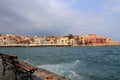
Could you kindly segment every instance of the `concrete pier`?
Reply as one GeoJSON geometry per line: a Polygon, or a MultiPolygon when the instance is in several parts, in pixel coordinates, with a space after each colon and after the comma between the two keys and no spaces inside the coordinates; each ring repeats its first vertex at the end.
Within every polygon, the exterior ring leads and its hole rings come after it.
{"type": "MultiPolygon", "coordinates": [[[[35,73],[33,75],[33,80],[70,80],[66,78],[58,75],[49,71],[39,68],[36,72],[35,70],[35,73]]],[[[12,70],[7,70],[4,76],[2,75],[3,69],[2,62],[0,58],[0,80],[15,80],[15,78],[14,74],[12,70]]],[[[17,80],[23,80],[19,77],[21,76],[16,76],[20,79],[17,80]]],[[[30,80],[29,78],[28,80],[30,80]]]]}

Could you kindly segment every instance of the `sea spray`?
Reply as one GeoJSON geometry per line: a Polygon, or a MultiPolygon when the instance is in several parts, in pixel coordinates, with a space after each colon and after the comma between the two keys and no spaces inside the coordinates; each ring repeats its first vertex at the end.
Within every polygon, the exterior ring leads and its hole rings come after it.
{"type": "Polygon", "coordinates": [[[76,61],[69,63],[56,64],[42,65],[36,67],[42,68],[48,70],[57,74],[68,78],[72,80],[83,80],[82,76],[81,76],[74,71],[71,69],[73,69],[82,62],[80,60],[76,60],[76,61]]]}

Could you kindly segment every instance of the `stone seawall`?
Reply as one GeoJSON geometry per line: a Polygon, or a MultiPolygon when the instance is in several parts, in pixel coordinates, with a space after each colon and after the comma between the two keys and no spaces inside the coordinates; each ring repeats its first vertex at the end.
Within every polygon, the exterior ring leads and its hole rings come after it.
{"type": "MultiPolygon", "coordinates": [[[[49,71],[39,68],[36,72],[35,70],[35,73],[33,75],[33,80],[70,80],[66,78],[58,75],[49,71]]],[[[7,70],[4,76],[2,75],[3,69],[2,62],[0,58],[0,80],[15,80],[15,78],[14,74],[12,70],[7,70]]],[[[19,77],[21,76],[16,76],[20,79],[17,80],[23,80],[19,77]]],[[[28,80],[30,80],[29,78],[28,80]]]]}

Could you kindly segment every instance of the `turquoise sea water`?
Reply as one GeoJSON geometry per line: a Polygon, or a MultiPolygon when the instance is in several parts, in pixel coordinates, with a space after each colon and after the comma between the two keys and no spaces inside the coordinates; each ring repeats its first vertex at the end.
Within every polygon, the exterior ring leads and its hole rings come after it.
{"type": "Polygon", "coordinates": [[[120,46],[114,46],[110,47],[111,46],[107,47],[43,47],[25,48],[0,48],[0,52],[2,52],[14,54],[18,56],[19,58],[20,59],[30,63],[38,67],[46,69],[53,72],[71,79],[72,80],[120,80],[120,46]]]}

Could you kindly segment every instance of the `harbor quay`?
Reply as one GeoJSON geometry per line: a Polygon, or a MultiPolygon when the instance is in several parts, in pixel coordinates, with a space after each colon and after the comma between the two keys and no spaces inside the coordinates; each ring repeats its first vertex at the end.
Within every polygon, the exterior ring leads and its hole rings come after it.
{"type": "MultiPolygon", "coordinates": [[[[36,71],[35,71],[33,75],[32,74],[33,80],[70,80],[66,78],[58,75],[56,74],[41,68],[40,68],[36,71]]],[[[9,70],[9,68],[5,73],[5,75],[3,75],[3,70],[2,61],[0,58],[0,80],[15,80],[15,76],[13,70],[9,70]]],[[[18,74],[17,78],[18,76],[18,80],[22,80],[20,76],[18,74]]],[[[30,80],[32,79],[27,79],[30,80]]]]}
{"type": "Polygon", "coordinates": [[[15,45],[8,44],[10,45],[6,44],[8,45],[0,45],[0,47],[70,47],[72,45],[65,44],[61,45],[63,44],[45,44],[39,45],[40,44],[35,45],[37,44],[30,45],[24,44],[25,45],[17,44],[13,44],[15,45]]]}

